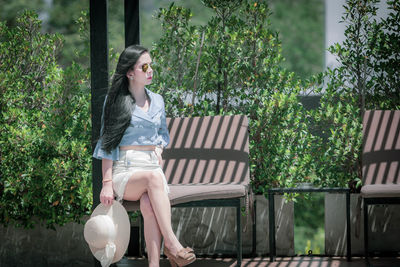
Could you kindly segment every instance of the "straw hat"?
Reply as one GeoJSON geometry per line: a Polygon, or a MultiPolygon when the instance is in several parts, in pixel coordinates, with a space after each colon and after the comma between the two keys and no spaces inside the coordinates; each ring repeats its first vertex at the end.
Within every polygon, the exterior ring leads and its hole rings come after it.
{"type": "Polygon", "coordinates": [[[108,267],[109,265],[118,261],[122,258],[125,253],[129,243],[130,233],[130,223],[128,215],[124,207],[117,201],[113,201],[113,205],[109,206],[105,206],[101,204],[98,205],[93,212],[90,219],[86,223],[84,227],[84,237],[89,246],[89,247],[96,259],[101,262],[102,267],[108,267]]]}

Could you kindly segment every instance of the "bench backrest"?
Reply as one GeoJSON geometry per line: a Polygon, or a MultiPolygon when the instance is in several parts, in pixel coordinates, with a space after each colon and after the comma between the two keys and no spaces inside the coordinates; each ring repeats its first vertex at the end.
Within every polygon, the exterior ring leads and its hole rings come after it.
{"type": "Polygon", "coordinates": [[[235,115],[233,116],[214,116],[183,118],[167,118],[167,122],[171,138],[170,143],[163,153],[164,163],[164,171],[169,184],[200,184],[213,183],[236,184],[248,184],[250,180],[249,169],[249,145],[248,122],[247,116],[235,115]]]}
{"type": "Polygon", "coordinates": [[[395,184],[400,183],[400,110],[370,110],[365,112],[363,120],[363,144],[362,165],[363,183],[364,185],[373,184],[395,184]]]}

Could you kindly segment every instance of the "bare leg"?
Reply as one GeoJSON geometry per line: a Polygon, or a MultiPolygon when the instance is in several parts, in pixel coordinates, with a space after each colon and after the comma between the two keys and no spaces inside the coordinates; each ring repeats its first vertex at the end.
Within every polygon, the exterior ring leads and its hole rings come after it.
{"type": "Polygon", "coordinates": [[[149,267],[159,267],[160,256],[161,238],[161,233],[153,210],[147,193],[144,193],[140,199],[140,209],[143,216],[144,222],[144,231],[146,243],[147,251],[148,255],[149,267]]]}
{"type": "Polygon", "coordinates": [[[173,232],[171,224],[171,208],[169,199],[164,189],[163,177],[158,172],[152,171],[143,171],[141,172],[135,172],[129,180],[126,187],[124,195],[124,199],[134,201],[139,199],[143,194],[147,192],[151,203],[152,208],[156,217],[156,221],[158,222],[158,226],[164,238],[164,245],[169,249],[172,254],[176,255],[178,251],[182,249],[183,247],[178,240],[173,232]]]}

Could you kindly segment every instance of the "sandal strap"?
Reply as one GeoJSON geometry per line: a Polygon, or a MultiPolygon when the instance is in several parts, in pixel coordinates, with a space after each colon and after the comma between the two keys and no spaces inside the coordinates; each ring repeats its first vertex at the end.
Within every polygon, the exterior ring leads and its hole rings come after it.
{"type": "Polygon", "coordinates": [[[185,259],[189,259],[193,257],[193,251],[192,249],[188,250],[188,248],[184,248],[180,250],[177,254],[177,256],[181,258],[187,260],[185,259]]]}
{"type": "Polygon", "coordinates": [[[194,250],[192,248],[188,247],[185,247],[187,248],[183,248],[189,253],[194,253],[194,250]]]}

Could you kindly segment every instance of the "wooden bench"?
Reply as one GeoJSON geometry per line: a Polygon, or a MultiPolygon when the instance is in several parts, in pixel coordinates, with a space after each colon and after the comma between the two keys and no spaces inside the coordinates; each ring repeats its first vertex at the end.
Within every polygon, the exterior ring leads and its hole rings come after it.
{"type": "Polygon", "coordinates": [[[368,239],[369,228],[368,215],[368,206],[380,204],[400,204],[400,110],[392,111],[373,110],[365,112],[363,119],[363,141],[362,164],[362,169],[363,185],[361,189],[361,196],[364,202],[364,239],[365,259],[369,265],[368,258],[370,253],[368,239]]]}
{"type": "MultiPolygon", "coordinates": [[[[236,116],[216,116],[185,118],[166,118],[171,138],[169,146],[165,150],[163,154],[164,163],[163,168],[170,187],[170,199],[172,207],[236,207],[237,257],[237,266],[241,266],[242,254],[242,244],[240,216],[241,212],[241,200],[248,200],[250,179],[249,170],[249,144],[248,121],[246,116],[234,115],[236,116]]],[[[129,211],[139,210],[139,203],[124,201],[123,205],[129,211]]]]}

